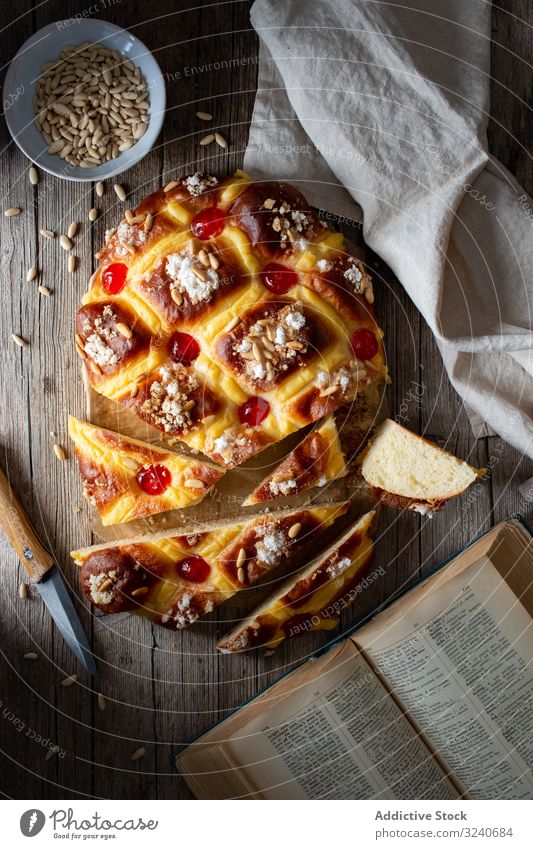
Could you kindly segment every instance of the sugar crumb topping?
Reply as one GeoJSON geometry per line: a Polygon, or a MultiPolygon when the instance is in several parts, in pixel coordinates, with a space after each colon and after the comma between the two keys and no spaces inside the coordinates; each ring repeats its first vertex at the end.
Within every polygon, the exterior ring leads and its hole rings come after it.
{"type": "Polygon", "coordinates": [[[84,342],[84,349],[88,356],[99,366],[115,366],[118,362],[118,357],[114,350],[108,343],[113,339],[117,338],[117,332],[112,324],[117,322],[117,315],[109,305],[106,305],[102,311],[102,315],[97,317],[94,321],[91,332],[84,342]]]}
{"type": "Polygon", "coordinates": [[[187,177],[182,180],[182,184],[186,187],[190,195],[194,197],[200,196],[202,194],[209,188],[213,188],[218,185],[218,179],[213,176],[207,175],[202,172],[196,172],[195,174],[187,177]]]}
{"type": "Polygon", "coordinates": [[[281,371],[286,371],[291,363],[300,355],[307,352],[308,340],[306,334],[307,322],[300,303],[287,304],[274,313],[256,321],[249,329],[245,336],[234,344],[233,351],[241,359],[246,373],[252,382],[265,380],[273,381],[281,371]]]}
{"type": "Polygon", "coordinates": [[[195,305],[201,302],[208,302],[220,285],[221,279],[217,271],[212,268],[200,268],[196,257],[187,251],[182,251],[177,254],[172,254],[167,257],[165,269],[171,280],[170,288],[178,290],[182,294],[186,294],[191,303],[195,305]]]}
{"type": "Polygon", "coordinates": [[[277,565],[281,560],[288,542],[288,539],[283,531],[274,525],[266,525],[259,529],[260,539],[255,543],[256,554],[258,561],[272,567],[277,565]]]}
{"type": "Polygon", "coordinates": [[[141,404],[140,411],[152,419],[154,423],[166,432],[178,431],[187,433],[192,423],[191,412],[195,403],[193,395],[198,388],[198,383],[194,376],[190,375],[182,368],[175,366],[170,368],[165,366],[159,370],[159,379],[152,382],[149,391],[149,397],[141,404]]]}

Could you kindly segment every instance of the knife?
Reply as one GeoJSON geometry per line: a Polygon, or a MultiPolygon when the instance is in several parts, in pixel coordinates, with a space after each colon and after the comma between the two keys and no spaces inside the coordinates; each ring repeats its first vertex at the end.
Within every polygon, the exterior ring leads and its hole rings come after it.
{"type": "Polygon", "coordinates": [[[93,676],[96,672],[94,658],[80,621],[66,587],[60,570],[53,556],[43,545],[33,530],[4,473],[0,468],[0,524],[34,585],[40,594],[65,642],[84,668],[93,676]]]}

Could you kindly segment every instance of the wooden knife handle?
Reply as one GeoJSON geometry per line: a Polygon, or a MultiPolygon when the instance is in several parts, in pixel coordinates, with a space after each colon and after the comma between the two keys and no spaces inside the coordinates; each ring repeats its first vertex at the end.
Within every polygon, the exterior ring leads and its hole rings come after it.
{"type": "Polygon", "coordinates": [[[0,523],[19,558],[29,575],[32,582],[38,582],[54,564],[54,558],[42,544],[32,528],[9,483],[3,472],[0,468],[0,523]]]}

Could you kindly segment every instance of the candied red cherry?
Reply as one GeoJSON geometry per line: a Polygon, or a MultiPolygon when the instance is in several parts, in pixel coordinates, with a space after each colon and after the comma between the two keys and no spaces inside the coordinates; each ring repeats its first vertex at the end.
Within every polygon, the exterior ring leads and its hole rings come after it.
{"type": "Polygon", "coordinates": [[[242,404],[238,407],[238,414],[240,422],[251,426],[255,426],[261,423],[269,414],[270,408],[269,402],[258,396],[251,396],[242,404]]]}
{"type": "Polygon", "coordinates": [[[126,284],[126,280],[128,268],[124,263],[112,263],[102,272],[102,281],[104,289],[110,294],[116,295],[120,293],[126,284]]]}
{"type": "Polygon", "coordinates": [[[357,359],[362,360],[371,360],[377,353],[379,349],[378,341],[374,333],[370,330],[366,328],[362,328],[354,332],[351,341],[352,349],[357,359]]]}
{"type": "Polygon", "coordinates": [[[191,364],[200,354],[200,346],[194,337],[184,332],[176,331],[170,337],[168,345],[168,349],[169,357],[175,362],[187,366],[191,364]]]}
{"type": "Polygon", "coordinates": [[[171,483],[171,474],[167,467],[157,464],[141,468],[137,474],[136,478],[140,489],[148,495],[159,495],[163,493],[171,483]]]}
{"type": "Polygon", "coordinates": [[[210,566],[201,556],[195,555],[191,555],[177,562],[175,567],[178,575],[184,579],[194,583],[202,583],[207,580],[211,570],[210,566]]]}
{"type": "Polygon", "coordinates": [[[276,294],[286,294],[298,281],[298,274],[292,269],[278,263],[270,263],[261,270],[260,275],[262,284],[270,291],[276,294]]]}
{"type": "Polygon", "coordinates": [[[218,237],[224,228],[225,222],[225,212],[217,207],[207,207],[199,212],[192,220],[190,228],[194,236],[202,240],[218,237]]]}

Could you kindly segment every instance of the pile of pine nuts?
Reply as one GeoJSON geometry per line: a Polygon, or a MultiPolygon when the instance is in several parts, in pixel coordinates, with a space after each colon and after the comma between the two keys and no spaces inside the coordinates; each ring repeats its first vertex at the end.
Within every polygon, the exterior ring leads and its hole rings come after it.
{"type": "Polygon", "coordinates": [[[48,153],[57,155],[72,165],[84,168],[94,168],[130,149],[145,134],[149,120],[149,104],[147,86],[138,67],[115,51],[110,51],[99,43],[64,47],[57,60],[45,64],[34,95],[35,121],[48,146],[48,153]]]}

